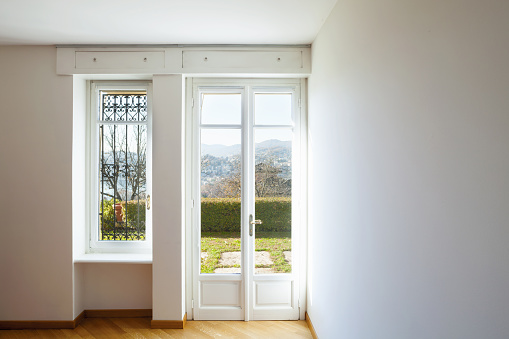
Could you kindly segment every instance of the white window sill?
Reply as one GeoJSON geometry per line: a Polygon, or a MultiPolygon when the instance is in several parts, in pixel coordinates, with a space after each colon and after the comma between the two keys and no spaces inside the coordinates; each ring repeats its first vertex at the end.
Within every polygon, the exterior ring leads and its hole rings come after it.
{"type": "Polygon", "coordinates": [[[74,263],[121,263],[144,264],[152,264],[152,254],[141,254],[119,253],[89,253],[85,254],[78,255],[74,257],[74,263]]]}

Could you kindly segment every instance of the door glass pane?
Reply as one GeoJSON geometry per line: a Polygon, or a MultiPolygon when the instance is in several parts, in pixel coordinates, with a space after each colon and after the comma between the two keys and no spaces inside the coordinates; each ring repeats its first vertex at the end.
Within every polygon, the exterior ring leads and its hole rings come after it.
{"type": "Polygon", "coordinates": [[[255,96],[255,125],[292,125],[292,95],[289,93],[257,93],[255,96]]]}
{"type": "Polygon", "coordinates": [[[241,121],[241,94],[237,93],[202,93],[201,98],[201,124],[231,124],[240,125],[241,121]]]}
{"type": "Polygon", "coordinates": [[[240,237],[241,223],[241,133],[240,129],[201,129],[201,136],[201,269],[201,273],[241,273],[241,241],[240,237]]]}
{"type": "Polygon", "coordinates": [[[255,274],[290,273],[292,269],[291,235],[292,195],[292,131],[288,129],[255,129],[255,220],[261,220],[262,224],[255,225],[255,274]]]}

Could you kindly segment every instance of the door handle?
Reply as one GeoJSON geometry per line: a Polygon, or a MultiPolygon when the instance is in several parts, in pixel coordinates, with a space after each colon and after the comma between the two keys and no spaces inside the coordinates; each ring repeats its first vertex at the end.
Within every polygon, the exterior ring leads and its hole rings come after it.
{"type": "Polygon", "coordinates": [[[150,210],[151,206],[151,199],[150,195],[147,195],[146,204],[147,211],[148,210],[150,210]]]}
{"type": "Polygon", "coordinates": [[[250,214],[249,219],[249,235],[252,236],[253,236],[253,229],[254,229],[253,225],[258,224],[262,224],[262,221],[260,220],[253,220],[253,216],[254,215],[250,214]]]}

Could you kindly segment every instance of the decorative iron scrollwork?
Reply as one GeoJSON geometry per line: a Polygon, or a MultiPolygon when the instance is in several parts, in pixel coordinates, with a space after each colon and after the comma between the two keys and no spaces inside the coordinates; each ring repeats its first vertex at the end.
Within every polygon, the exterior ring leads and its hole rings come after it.
{"type": "Polygon", "coordinates": [[[102,96],[102,113],[100,117],[101,121],[123,122],[128,121],[132,122],[141,121],[146,121],[147,117],[147,96],[138,94],[118,94],[104,93],[102,96]]]}

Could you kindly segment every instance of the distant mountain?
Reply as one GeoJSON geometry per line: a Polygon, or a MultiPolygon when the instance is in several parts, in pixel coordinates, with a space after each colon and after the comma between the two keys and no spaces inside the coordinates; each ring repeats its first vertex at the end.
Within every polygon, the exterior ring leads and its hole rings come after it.
{"type": "Polygon", "coordinates": [[[255,147],[256,149],[273,148],[291,148],[291,141],[283,141],[275,139],[271,139],[256,144],[255,147]]]}
{"type": "MultiPolygon", "coordinates": [[[[231,156],[236,154],[240,154],[241,150],[241,145],[239,144],[229,146],[216,144],[213,145],[203,144],[202,143],[201,148],[202,155],[208,154],[217,157],[226,157],[231,156]]],[[[271,139],[256,144],[255,147],[257,149],[280,148],[291,148],[291,141],[283,141],[275,139],[271,139]]]]}
{"type": "Polygon", "coordinates": [[[201,148],[202,155],[208,154],[217,157],[226,157],[231,156],[236,154],[240,154],[241,150],[241,145],[239,144],[229,146],[216,144],[212,145],[203,144],[202,143],[201,148]]]}

